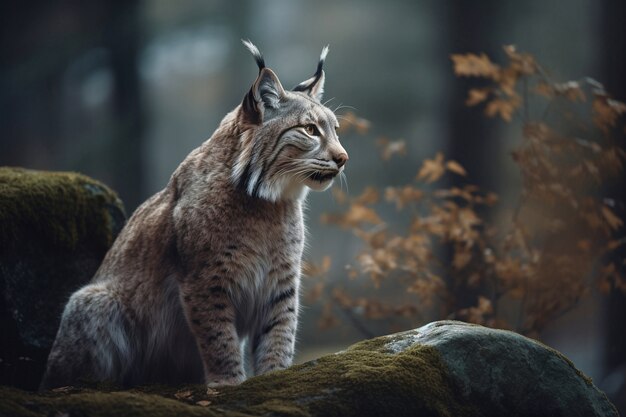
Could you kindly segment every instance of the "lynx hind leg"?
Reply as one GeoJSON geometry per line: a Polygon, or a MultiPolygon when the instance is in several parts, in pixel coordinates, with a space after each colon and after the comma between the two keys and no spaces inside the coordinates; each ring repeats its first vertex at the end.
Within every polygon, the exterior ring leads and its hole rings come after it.
{"type": "Polygon", "coordinates": [[[103,285],[95,284],[86,286],[72,295],[64,310],[59,329],[48,359],[47,366],[40,388],[45,389],[78,384],[82,381],[111,381],[124,384],[124,377],[129,374],[132,361],[131,345],[129,341],[129,323],[119,300],[103,285]]]}

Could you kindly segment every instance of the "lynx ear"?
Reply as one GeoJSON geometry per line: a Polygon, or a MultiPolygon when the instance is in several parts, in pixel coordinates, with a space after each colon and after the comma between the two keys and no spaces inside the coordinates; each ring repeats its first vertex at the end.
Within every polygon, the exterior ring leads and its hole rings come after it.
{"type": "Polygon", "coordinates": [[[264,107],[277,108],[279,104],[280,99],[284,96],[285,92],[276,74],[270,68],[263,68],[260,73],[252,88],[256,101],[262,103],[264,107]]]}
{"type": "Polygon", "coordinates": [[[257,47],[249,41],[242,41],[253,55],[259,68],[259,74],[249,91],[242,102],[242,107],[247,119],[254,124],[262,123],[264,110],[268,108],[277,108],[282,97],[284,96],[285,92],[276,74],[270,69],[265,66],[264,59],[257,47]]]}
{"type": "Polygon", "coordinates": [[[321,101],[324,92],[325,74],[323,70],[323,67],[329,48],[327,44],[322,50],[315,74],[310,78],[294,87],[293,91],[297,91],[306,92],[310,96],[318,101],[321,101]]]}

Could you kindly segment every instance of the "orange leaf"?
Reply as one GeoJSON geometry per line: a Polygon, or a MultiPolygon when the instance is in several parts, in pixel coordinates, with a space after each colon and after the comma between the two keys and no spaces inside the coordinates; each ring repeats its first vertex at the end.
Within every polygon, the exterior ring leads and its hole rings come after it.
{"type": "Polygon", "coordinates": [[[472,257],[472,256],[471,252],[467,251],[456,251],[454,255],[453,264],[454,268],[458,270],[462,269],[471,261],[472,257]]]}
{"type": "Polygon", "coordinates": [[[359,196],[354,199],[354,204],[363,205],[374,204],[379,201],[379,193],[377,189],[373,187],[369,186],[364,189],[360,196],[359,196]]]}
{"type": "Polygon", "coordinates": [[[365,206],[358,204],[352,204],[346,213],[338,214],[323,213],[320,219],[323,224],[335,224],[345,228],[356,228],[362,223],[378,224],[382,223],[382,220],[375,211],[365,206]]]}
{"type": "Polygon", "coordinates": [[[446,164],[446,168],[450,171],[462,176],[466,176],[467,174],[466,170],[457,162],[453,160],[449,160],[446,164]]]}
{"type": "Polygon", "coordinates": [[[416,188],[409,185],[401,188],[389,187],[385,188],[385,200],[389,202],[395,202],[397,209],[401,209],[407,204],[411,202],[419,201],[423,196],[423,192],[416,188]]]}
{"type": "Polygon", "coordinates": [[[507,100],[503,99],[495,99],[488,103],[485,109],[486,116],[493,117],[499,115],[502,119],[508,122],[512,121],[512,116],[514,112],[521,104],[521,100],[518,96],[514,96],[507,100]]]}
{"type": "Polygon", "coordinates": [[[616,100],[611,99],[604,95],[597,95],[592,104],[593,118],[593,122],[603,133],[608,134],[611,128],[615,127],[620,116],[626,112],[626,104],[616,100]]]}
{"type": "Polygon", "coordinates": [[[336,202],[341,205],[346,203],[347,201],[347,196],[340,188],[334,187],[332,189],[332,194],[336,202]]]}
{"type": "Polygon", "coordinates": [[[479,311],[485,314],[491,314],[493,311],[493,307],[491,301],[487,298],[483,296],[479,296],[479,302],[477,307],[479,311]]]}
{"type": "Polygon", "coordinates": [[[190,390],[182,390],[184,391],[179,391],[174,394],[175,398],[180,399],[191,399],[192,395],[192,391],[190,390]]]}
{"type": "Polygon", "coordinates": [[[470,53],[468,54],[451,54],[451,60],[453,61],[455,74],[459,76],[466,76],[471,77],[471,76],[492,78],[495,79],[498,75],[500,70],[499,66],[491,62],[487,55],[483,53],[480,55],[470,53]]]}
{"type": "Polygon", "coordinates": [[[353,224],[357,224],[362,222],[376,224],[382,223],[381,219],[374,210],[361,205],[352,204],[349,211],[346,215],[346,219],[353,224]]]}
{"type": "Polygon", "coordinates": [[[575,81],[570,81],[568,82],[554,85],[554,89],[558,94],[562,95],[569,100],[573,102],[582,102],[586,101],[586,97],[579,83],[575,81]]]}
{"type": "Polygon", "coordinates": [[[623,244],[626,243],[626,238],[622,238],[624,239],[616,240],[612,240],[608,242],[607,246],[607,250],[611,251],[614,250],[623,244]]]}
{"type": "Polygon", "coordinates": [[[548,98],[552,98],[554,96],[555,92],[555,91],[552,85],[545,82],[540,82],[534,87],[533,91],[537,94],[548,98]]]}
{"type": "Polygon", "coordinates": [[[514,45],[507,45],[503,47],[505,52],[511,61],[510,68],[519,74],[528,75],[534,74],[536,70],[536,64],[533,56],[527,53],[519,53],[514,45]]]}
{"type": "Polygon", "coordinates": [[[445,168],[443,164],[444,158],[442,153],[438,152],[433,160],[428,160],[430,159],[425,159],[421,168],[416,178],[418,180],[424,180],[428,183],[431,183],[439,179],[445,172],[445,168]]]}
{"type": "Polygon", "coordinates": [[[614,214],[612,210],[607,207],[608,206],[603,205],[601,208],[602,213],[605,219],[611,228],[615,230],[619,229],[623,224],[623,222],[619,217],[614,214]]]}
{"type": "Polygon", "coordinates": [[[474,106],[486,100],[489,94],[489,89],[470,89],[468,93],[468,97],[465,103],[468,106],[474,106]]]}
{"type": "Polygon", "coordinates": [[[381,156],[383,160],[388,161],[392,156],[396,155],[403,156],[407,154],[407,149],[406,142],[403,140],[391,141],[382,137],[381,139],[377,140],[377,144],[381,147],[381,156]]]}
{"type": "Polygon", "coordinates": [[[339,129],[339,133],[344,133],[348,131],[352,128],[360,134],[364,134],[368,131],[370,126],[370,122],[365,119],[357,117],[355,113],[349,111],[341,116],[341,123],[339,129]]]}

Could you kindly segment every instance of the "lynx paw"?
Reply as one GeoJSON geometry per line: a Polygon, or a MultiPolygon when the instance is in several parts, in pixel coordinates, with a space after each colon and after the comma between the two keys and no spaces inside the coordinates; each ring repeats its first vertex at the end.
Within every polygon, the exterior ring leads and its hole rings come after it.
{"type": "Polygon", "coordinates": [[[245,375],[239,375],[235,377],[211,376],[207,378],[207,387],[210,388],[222,386],[234,385],[238,385],[243,382],[244,382],[246,378],[245,375]]]}

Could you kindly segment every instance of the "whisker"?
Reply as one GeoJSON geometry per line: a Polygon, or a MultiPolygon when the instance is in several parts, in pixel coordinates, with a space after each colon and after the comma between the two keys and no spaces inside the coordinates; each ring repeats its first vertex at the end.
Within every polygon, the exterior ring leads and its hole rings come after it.
{"type": "Polygon", "coordinates": [[[335,97],[333,97],[329,99],[323,103],[323,106],[327,106],[327,104],[331,102],[331,101],[335,99],[335,97]]]}
{"type": "Polygon", "coordinates": [[[357,110],[355,107],[347,105],[340,104],[333,112],[335,113],[340,110],[342,109],[346,109],[357,110]]]}
{"type": "Polygon", "coordinates": [[[340,187],[340,189],[343,193],[343,177],[341,172],[339,175],[340,187]]]}
{"type": "Polygon", "coordinates": [[[304,168],[300,167],[292,167],[278,171],[273,175],[276,176],[282,176],[288,174],[296,173],[302,170],[304,168]]]}
{"type": "Polygon", "coordinates": [[[346,189],[346,195],[349,196],[349,188],[348,183],[347,176],[343,170],[340,174],[340,181],[345,181],[346,189]]]}

